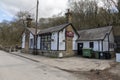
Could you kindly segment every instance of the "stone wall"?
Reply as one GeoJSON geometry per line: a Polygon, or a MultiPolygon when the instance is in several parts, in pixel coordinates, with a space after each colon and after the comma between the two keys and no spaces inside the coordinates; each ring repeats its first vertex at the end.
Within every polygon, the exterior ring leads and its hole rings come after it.
{"type": "MultiPolygon", "coordinates": [[[[73,56],[74,54],[73,49],[72,51],[73,47],[73,37],[70,37],[66,36],[66,56],[73,56]]],[[[66,26],[66,31],[69,32],[74,32],[72,26],[70,24],[67,28],[66,26]]]]}
{"type": "Polygon", "coordinates": [[[51,57],[56,57],[56,58],[61,56],[66,57],[75,56],[73,55],[66,55],[66,51],[48,51],[42,50],[38,50],[38,54],[41,55],[51,57]]]}
{"type": "MultiPolygon", "coordinates": [[[[61,56],[60,54],[62,54],[63,57],[70,57],[76,55],[77,51],[71,51],[75,53],[71,55],[66,55],[66,51],[62,50],[64,51],[60,50],[62,51],[56,51],[58,50],[53,51],[41,50],[37,50],[39,56],[40,55],[50,57],[57,58],[61,56]]],[[[30,49],[29,52],[30,54],[34,54],[33,51],[34,53],[33,49],[30,49]]],[[[21,51],[23,54],[25,52],[23,48],[21,51]]]]}

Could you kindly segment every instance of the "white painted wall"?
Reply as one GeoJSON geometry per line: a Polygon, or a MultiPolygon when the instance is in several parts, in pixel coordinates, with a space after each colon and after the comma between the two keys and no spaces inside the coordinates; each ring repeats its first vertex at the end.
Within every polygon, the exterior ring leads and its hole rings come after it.
{"type": "Polygon", "coordinates": [[[22,38],[22,48],[25,48],[25,33],[23,33],[22,38]]]}
{"type": "Polygon", "coordinates": [[[77,50],[77,44],[76,40],[78,39],[78,35],[74,32],[76,31],[74,31],[73,43],[73,50],[77,50]]]}
{"type": "MultiPolygon", "coordinates": [[[[104,40],[103,43],[103,51],[108,51],[109,47],[108,44],[108,35],[107,35],[104,40]]],[[[109,36],[109,42],[114,44],[114,39],[113,32],[111,32],[109,36]]],[[[114,48],[110,48],[110,51],[114,51],[114,48]]]]}
{"type": "Polygon", "coordinates": [[[106,35],[104,40],[103,41],[103,51],[108,51],[108,35],[106,35]]]}
{"type": "Polygon", "coordinates": [[[103,43],[103,51],[108,51],[108,46],[109,48],[108,44],[108,41],[104,40],[103,43]]]}
{"type": "MultiPolygon", "coordinates": [[[[30,37],[29,37],[29,48],[33,49],[34,48],[34,37],[32,33],[30,33],[30,37]],[[32,42],[31,42],[31,39],[33,39],[32,42]],[[31,43],[33,43],[31,44],[31,43]]],[[[23,33],[23,35],[22,35],[22,48],[25,48],[25,33],[23,33]]],[[[40,49],[40,42],[41,42],[41,39],[39,35],[37,40],[37,49],[40,49]]]]}
{"type": "Polygon", "coordinates": [[[32,49],[34,48],[34,37],[32,33],[30,33],[29,42],[29,48],[32,49]],[[32,43],[31,41],[32,38],[32,43]]]}
{"type": "Polygon", "coordinates": [[[83,48],[90,48],[90,47],[89,43],[92,42],[93,42],[94,45],[93,50],[96,51],[101,51],[102,50],[101,45],[101,41],[80,41],[76,43],[83,43],[83,48]]]}
{"type": "Polygon", "coordinates": [[[83,42],[83,48],[89,48],[89,43],[90,42],[87,41],[83,42]]]}
{"type": "Polygon", "coordinates": [[[99,41],[98,45],[100,48],[101,49],[97,51],[102,51],[102,41],[99,41]]]}
{"type": "Polygon", "coordinates": [[[94,41],[94,46],[93,50],[95,51],[99,51],[99,42],[98,41],[94,41]]]}
{"type": "MultiPolygon", "coordinates": [[[[114,40],[114,36],[112,30],[109,36],[110,43],[115,43],[114,40]]],[[[110,51],[114,51],[114,48],[110,48],[110,51]]]]}
{"type": "Polygon", "coordinates": [[[30,39],[35,37],[33,35],[31,32],[30,34],[30,39]]]}
{"type": "Polygon", "coordinates": [[[62,41],[65,40],[65,29],[63,29],[63,30],[59,32],[59,50],[65,50],[65,42],[62,41]]]}
{"type": "Polygon", "coordinates": [[[57,46],[58,36],[58,32],[53,32],[51,36],[51,40],[52,38],[53,40],[51,43],[51,50],[57,50],[57,46]]]}
{"type": "Polygon", "coordinates": [[[40,46],[41,38],[42,37],[38,36],[37,41],[37,49],[40,49],[40,46]]]}

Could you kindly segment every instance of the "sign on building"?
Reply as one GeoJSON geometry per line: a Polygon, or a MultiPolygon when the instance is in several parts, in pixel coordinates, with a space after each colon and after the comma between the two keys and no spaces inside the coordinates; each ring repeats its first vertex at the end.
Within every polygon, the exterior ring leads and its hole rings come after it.
{"type": "Polygon", "coordinates": [[[71,31],[66,31],[66,36],[69,37],[74,37],[74,33],[71,31]]]}

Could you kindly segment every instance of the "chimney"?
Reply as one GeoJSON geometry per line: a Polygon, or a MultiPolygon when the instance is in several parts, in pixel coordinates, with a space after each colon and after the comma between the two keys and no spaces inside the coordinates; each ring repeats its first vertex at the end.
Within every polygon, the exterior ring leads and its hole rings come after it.
{"type": "Polygon", "coordinates": [[[30,29],[31,25],[32,19],[30,15],[28,15],[28,17],[26,19],[27,23],[27,27],[29,27],[30,29]]]}
{"type": "MultiPolygon", "coordinates": [[[[26,28],[25,35],[25,48],[24,49],[25,53],[29,53],[29,43],[30,33],[26,28]]],[[[27,27],[29,27],[30,29],[31,25],[31,22],[32,20],[30,15],[28,15],[28,17],[26,19],[27,23],[27,27]]]]}
{"type": "Polygon", "coordinates": [[[68,23],[72,23],[72,13],[70,12],[70,8],[69,10],[68,8],[67,13],[65,13],[66,17],[66,22],[68,23]]]}

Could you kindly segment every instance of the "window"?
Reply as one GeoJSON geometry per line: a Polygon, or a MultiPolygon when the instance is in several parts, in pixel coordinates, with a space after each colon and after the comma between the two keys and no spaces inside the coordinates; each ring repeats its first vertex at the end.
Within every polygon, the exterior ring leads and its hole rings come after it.
{"type": "Polygon", "coordinates": [[[41,50],[51,50],[51,35],[50,34],[48,35],[42,35],[41,38],[41,50]]]}
{"type": "Polygon", "coordinates": [[[94,43],[92,42],[90,42],[89,45],[90,48],[94,48],[94,43]]]}
{"type": "Polygon", "coordinates": [[[34,42],[34,40],[32,39],[30,39],[30,48],[33,48],[34,42]]]}

